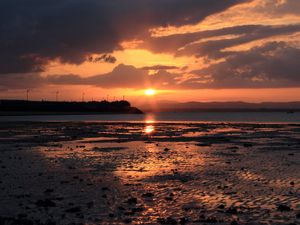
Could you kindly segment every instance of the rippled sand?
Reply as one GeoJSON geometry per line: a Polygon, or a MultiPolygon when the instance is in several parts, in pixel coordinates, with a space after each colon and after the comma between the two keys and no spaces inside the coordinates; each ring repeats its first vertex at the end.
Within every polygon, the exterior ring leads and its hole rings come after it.
{"type": "Polygon", "coordinates": [[[210,123],[206,124],[188,123],[101,123],[0,123],[0,224],[88,224],[122,224],[126,223],[141,224],[300,224],[300,125],[276,124],[240,124],[210,123]]]}

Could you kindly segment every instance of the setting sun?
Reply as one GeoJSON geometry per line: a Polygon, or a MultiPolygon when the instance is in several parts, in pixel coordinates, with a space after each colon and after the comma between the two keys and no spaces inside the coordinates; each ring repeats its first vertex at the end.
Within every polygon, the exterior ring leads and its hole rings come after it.
{"type": "Polygon", "coordinates": [[[152,96],[156,94],[156,90],[152,89],[147,89],[146,91],[145,89],[145,93],[144,91],[145,95],[150,96],[152,96]]]}

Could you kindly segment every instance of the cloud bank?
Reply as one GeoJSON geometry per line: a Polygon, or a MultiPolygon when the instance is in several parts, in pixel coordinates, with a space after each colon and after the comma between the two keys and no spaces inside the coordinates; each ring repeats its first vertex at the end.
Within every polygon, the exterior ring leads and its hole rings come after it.
{"type": "Polygon", "coordinates": [[[209,88],[213,89],[232,88],[279,88],[300,87],[300,73],[298,62],[300,55],[300,6],[298,0],[164,0],[157,1],[149,0],[116,0],[112,1],[102,0],[46,0],[42,1],[32,0],[2,0],[0,6],[0,89],[14,89],[35,88],[51,85],[89,85],[104,88],[145,88],[150,86],[165,89],[200,89],[209,88]],[[147,50],[155,54],[168,54],[174,57],[189,57],[191,64],[182,66],[154,62],[152,65],[145,62],[145,66],[138,67],[120,63],[113,52],[126,50],[122,43],[127,41],[137,41],[135,48],[147,50]],[[87,77],[76,74],[61,73],[55,74],[41,75],[48,63],[57,59],[60,63],[79,65],[85,62],[98,64],[105,63],[115,64],[114,69],[108,73],[101,73],[87,77]],[[251,15],[246,15],[237,26],[226,23],[226,17],[223,23],[218,22],[218,26],[202,28],[200,23],[214,16],[223,17],[222,13],[242,6],[264,18],[265,23],[250,23],[251,15]],[[150,29],[169,29],[175,31],[167,34],[154,36],[150,29]],[[189,31],[179,31],[184,26],[197,26],[198,24],[200,28],[189,31]],[[276,19],[276,23],[272,23],[272,18],[276,19]]]}
{"type": "Polygon", "coordinates": [[[118,49],[122,49],[120,42],[149,35],[149,29],[161,26],[166,26],[171,25],[178,26],[197,23],[206,17],[214,13],[222,11],[233,5],[246,1],[236,0],[162,0],[158,1],[148,0],[116,0],[112,1],[104,0],[45,0],[41,1],[33,0],[1,0],[0,5],[0,74],[11,73],[19,73],[38,72],[43,71],[45,65],[49,60],[58,59],[62,62],[68,63],[79,64],[86,60],[86,57],[91,54],[99,54],[110,53],[118,49]]]}

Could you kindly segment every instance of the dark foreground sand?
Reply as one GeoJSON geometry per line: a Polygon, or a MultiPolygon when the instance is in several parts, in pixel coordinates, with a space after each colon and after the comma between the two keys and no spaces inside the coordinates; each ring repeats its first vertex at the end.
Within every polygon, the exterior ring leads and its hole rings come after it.
{"type": "Polygon", "coordinates": [[[26,225],[35,224],[84,224],[88,225],[99,224],[123,224],[127,223],[140,224],[300,224],[300,125],[226,124],[183,124],[101,123],[68,123],[0,123],[0,224],[26,225]]]}

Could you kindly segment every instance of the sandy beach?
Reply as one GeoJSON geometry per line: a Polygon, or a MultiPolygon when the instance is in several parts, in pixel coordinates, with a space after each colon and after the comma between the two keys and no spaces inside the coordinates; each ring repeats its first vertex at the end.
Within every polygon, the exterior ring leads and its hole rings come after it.
{"type": "Polygon", "coordinates": [[[0,224],[26,225],[35,224],[55,225],[82,224],[86,225],[101,224],[261,224],[300,224],[300,125],[294,124],[203,123],[123,123],[67,122],[0,122],[0,224]]]}

